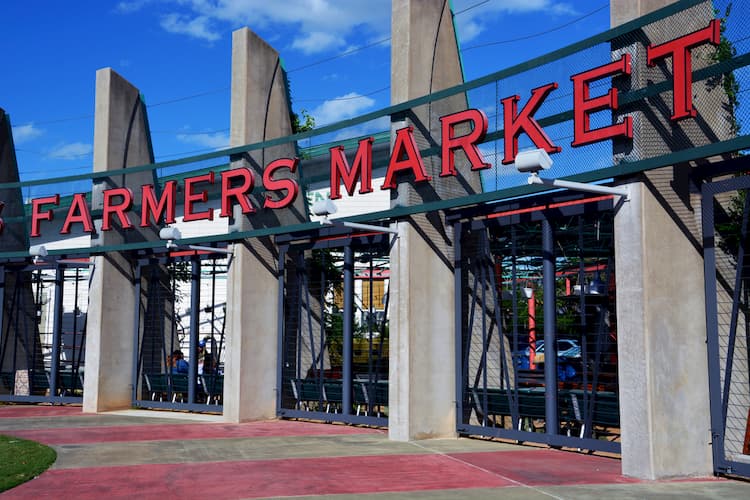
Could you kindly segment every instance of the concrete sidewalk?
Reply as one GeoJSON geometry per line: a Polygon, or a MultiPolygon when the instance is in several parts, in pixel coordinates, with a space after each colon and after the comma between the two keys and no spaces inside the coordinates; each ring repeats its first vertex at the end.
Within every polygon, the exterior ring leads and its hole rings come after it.
{"type": "Polygon", "coordinates": [[[699,498],[750,498],[750,483],[716,478],[647,482],[620,476],[620,462],[616,459],[470,439],[432,440],[408,443],[389,441],[384,430],[291,421],[269,421],[240,424],[224,424],[219,417],[181,413],[128,411],[94,415],[81,413],[80,406],[0,406],[0,433],[35,440],[51,446],[59,453],[56,463],[40,477],[2,494],[2,498],[40,498],[113,499],[134,497],[168,499],[210,498],[215,499],[261,498],[316,498],[473,499],[500,498],[517,499],[658,498],[666,497],[699,498]]]}

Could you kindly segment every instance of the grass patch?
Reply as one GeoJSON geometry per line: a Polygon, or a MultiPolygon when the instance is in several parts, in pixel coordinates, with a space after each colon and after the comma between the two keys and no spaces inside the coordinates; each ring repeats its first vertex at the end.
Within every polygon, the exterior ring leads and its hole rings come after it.
{"type": "Polygon", "coordinates": [[[51,448],[36,442],[3,435],[0,435],[0,492],[10,489],[37,476],[48,468],[56,459],[56,452],[51,448]]]}

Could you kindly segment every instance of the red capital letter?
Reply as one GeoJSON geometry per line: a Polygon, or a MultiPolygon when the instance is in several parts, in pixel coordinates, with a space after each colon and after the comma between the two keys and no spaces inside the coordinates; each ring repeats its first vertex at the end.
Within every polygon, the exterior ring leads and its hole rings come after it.
{"type": "Polygon", "coordinates": [[[93,232],[93,225],[91,216],[84,193],[79,193],[74,195],[73,199],[62,228],[59,234],[66,234],[70,233],[70,226],[74,223],[81,223],[83,226],[83,231],[89,233],[93,232]]]}
{"type": "Polygon", "coordinates": [[[255,211],[250,202],[248,194],[252,192],[254,185],[254,178],[252,172],[248,169],[244,167],[225,171],[221,173],[221,217],[228,217],[232,215],[232,206],[231,199],[233,198],[242,206],[242,214],[254,213],[255,211]],[[238,178],[242,180],[238,186],[233,186],[233,180],[238,178]]]}
{"type": "Polygon", "coordinates": [[[656,46],[648,45],[647,50],[647,66],[654,66],[656,61],[671,56],[673,69],[673,113],[671,120],[676,121],[684,118],[695,117],[697,113],[692,103],[692,74],[691,49],[709,42],[714,45],[720,45],[720,21],[716,19],[711,21],[707,27],[676,39],[656,46]]]}
{"type": "Polygon", "coordinates": [[[344,146],[338,146],[330,148],[330,164],[331,180],[330,199],[341,199],[340,188],[340,184],[343,176],[344,186],[348,194],[353,196],[357,180],[361,178],[359,194],[372,193],[372,145],[374,141],[373,137],[360,139],[354,160],[354,164],[351,169],[344,153],[344,146]]]}
{"type": "Polygon", "coordinates": [[[607,109],[617,110],[618,106],[618,94],[616,89],[612,88],[605,94],[594,98],[590,98],[590,89],[589,84],[593,81],[620,73],[631,74],[631,61],[630,54],[626,54],[617,61],[571,76],[574,87],[574,141],[570,144],[575,147],[609,139],[618,136],[624,136],[632,139],[632,117],[625,117],[622,122],[592,130],[590,126],[590,114],[607,109]]]}
{"type": "Polygon", "coordinates": [[[291,174],[295,172],[299,159],[281,158],[274,161],[267,165],[263,173],[263,182],[265,189],[272,191],[287,190],[287,195],[275,202],[267,193],[264,203],[264,208],[278,209],[286,207],[293,203],[297,196],[299,191],[299,187],[295,180],[291,178],[272,179],[275,171],[281,168],[288,168],[291,174]]]}
{"type": "Polygon", "coordinates": [[[504,112],[504,157],[501,163],[506,164],[513,163],[518,152],[518,138],[521,132],[525,132],[536,146],[544,149],[549,153],[555,153],[562,151],[560,147],[554,145],[539,124],[532,115],[540,108],[545,98],[558,87],[558,83],[551,83],[532,90],[532,96],[519,114],[517,107],[521,96],[515,95],[501,100],[504,112]]]}
{"type": "Polygon", "coordinates": [[[150,223],[149,219],[152,214],[155,226],[166,210],[164,224],[171,224],[175,222],[175,215],[176,203],[175,199],[177,186],[177,182],[173,180],[165,182],[160,199],[157,203],[153,184],[143,185],[141,193],[142,201],[140,227],[148,227],[150,223]]]}
{"type": "Polygon", "coordinates": [[[132,207],[133,198],[132,191],[124,187],[105,190],[103,194],[102,231],[106,231],[111,229],[111,225],[112,215],[116,215],[120,222],[121,228],[130,229],[133,225],[124,212],[128,210],[132,207]],[[118,204],[113,204],[112,199],[117,196],[122,197],[122,201],[118,204]]]}
{"type": "Polygon", "coordinates": [[[485,162],[481,152],[476,144],[484,140],[488,127],[488,119],[483,111],[475,109],[470,109],[439,118],[442,125],[442,158],[441,177],[456,175],[455,162],[455,151],[459,149],[463,150],[470,162],[472,170],[481,170],[491,167],[489,163],[485,162]],[[459,124],[470,122],[473,128],[468,134],[459,137],[454,136],[455,127],[459,124]]]}
{"type": "Polygon", "coordinates": [[[40,212],[40,208],[42,205],[49,204],[59,205],[60,197],[58,193],[57,195],[39,198],[32,200],[32,212],[31,237],[36,237],[40,236],[40,224],[42,220],[53,221],[53,210],[51,209],[40,212]]]}
{"type": "Polygon", "coordinates": [[[183,221],[206,220],[213,220],[213,210],[209,208],[201,212],[194,212],[194,203],[199,202],[206,202],[208,199],[208,194],[206,190],[200,191],[197,195],[194,191],[194,185],[201,182],[214,183],[214,172],[208,172],[210,173],[185,179],[184,212],[183,221]]]}
{"type": "Polygon", "coordinates": [[[410,126],[397,130],[393,148],[390,159],[384,183],[381,187],[381,190],[390,189],[396,189],[396,184],[394,178],[396,173],[406,170],[412,171],[415,177],[415,182],[422,182],[432,180],[426,174],[424,165],[413,135],[413,127],[410,126]]]}

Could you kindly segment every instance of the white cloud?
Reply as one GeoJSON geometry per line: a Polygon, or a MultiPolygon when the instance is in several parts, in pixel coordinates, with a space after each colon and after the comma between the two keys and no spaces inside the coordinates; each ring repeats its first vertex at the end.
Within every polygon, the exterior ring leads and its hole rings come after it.
{"type": "Polygon", "coordinates": [[[35,127],[32,122],[28,124],[19,126],[12,127],[12,132],[15,145],[30,141],[42,135],[43,131],[40,129],[35,127]]]}
{"type": "Polygon", "coordinates": [[[199,16],[193,19],[189,19],[189,17],[173,13],[162,17],[160,25],[168,32],[178,34],[184,34],[196,38],[212,42],[218,40],[221,36],[216,32],[211,30],[210,26],[211,22],[210,19],[204,16],[199,16]]]}
{"type": "Polygon", "coordinates": [[[82,157],[87,156],[92,154],[93,148],[91,144],[89,144],[78,142],[67,144],[57,146],[54,150],[50,151],[47,155],[48,158],[66,160],[80,159],[82,157]]]}
{"type": "Polygon", "coordinates": [[[334,142],[342,141],[356,137],[360,137],[390,130],[390,119],[388,116],[384,116],[369,122],[364,123],[353,127],[349,127],[340,131],[333,139],[334,142]]]}
{"type": "Polygon", "coordinates": [[[175,137],[179,140],[186,143],[193,144],[203,147],[214,149],[220,149],[228,147],[230,141],[228,133],[220,132],[214,133],[201,133],[179,134],[175,137]]]}
{"type": "Polygon", "coordinates": [[[325,32],[312,32],[304,35],[304,36],[295,38],[292,44],[292,48],[297,49],[306,54],[311,54],[325,51],[325,50],[338,48],[345,42],[341,37],[325,32]]]}
{"type": "Polygon", "coordinates": [[[116,10],[121,13],[127,14],[131,13],[136,12],[143,8],[147,4],[152,0],[131,0],[129,1],[123,1],[119,2],[116,6],[116,10]]]}
{"type": "MultiPolygon", "coordinates": [[[[296,36],[292,37],[292,48],[300,50],[307,54],[345,46],[347,37],[353,34],[387,37],[390,29],[391,0],[287,0],[283,1],[263,0],[167,0],[174,5],[173,13],[166,17],[167,23],[162,22],[162,27],[170,32],[184,34],[204,39],[208,36],[219,36],[211,27],[223,23],[232,29],[247,25],[254,30],[290,28],[294,29],[296,36]],[[319,45],[315,45],[314,41],[322,39],[320,34],[327,34],[329,38],[319,45]]],[[[121,11],[134,10],[141,7],[140,0],[122,2],[121,11]]]]}
{"type": "Polygon", "coordinates": [[[375,101],[368,97],[353,92],[326,101],[309,113],[315,118],[316,127],[340,121],[357,115],[374,105],[375,101]]]}
{"type": "Polygon", "coordinates": [[[474,0],[454,0],[454,12],[459,13],[455,18],[457,32],[461,41],[465,43],[475,38],[484,31],[488,24],[492,23],[496,17],[505,14],[518,14],[536,12],[556,15],[569,16],[577,15],[581,13],[569,2],[559,2],[552,0],[512,0],[492,1],[477,5],[474,0]],[[466,12],[460,12],[466,8],[466,12]]]}

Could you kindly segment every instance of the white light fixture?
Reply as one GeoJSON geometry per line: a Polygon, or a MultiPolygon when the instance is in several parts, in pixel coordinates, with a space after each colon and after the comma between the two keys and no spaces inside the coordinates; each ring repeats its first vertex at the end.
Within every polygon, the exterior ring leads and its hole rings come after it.
{"type": "Polygon", "coordinates": [[[175,226],[160,228],[159,235],[160,239],[167,240],[166,247],[168,250],[177,249],[178,245],[174,241],[181,239],[181,233],[179,229],[175,226]]]}
{"type": "Polygon", "coordinates": [[[321,224],[328,225],[338,225],[354,229],[358,229],[377,232],[385,232],[398,235],[398,229],[388,227],[345,221],[331,221],[328,216],[336,213],[337,209],[336,204],[330,199],[325,199],[313,203],[311,209],[314,215],[322,217],[321,224]]]}
{"type": "MultiPolygon", "coordinates": [[[[160,239],[167,240],[166,247],[169,250],[177,250],[181,247],[174,241],[182,238],[181,231],[175,226],[160,228],[159,235],[160,239]]],[[[197,245],[187,245],[186,248],[191,250],[212,252],[213,253],[219,253],[229,255],[233,255],[233,250],[221,248],[197,245]]]]}
{"type": "Polygon", "coordinates": [[[518,153],[515,159],[515,165],[517,170],[522,173],[529,173],[528,184],[546,185],[545,186],[599,194],[607,194],[621,196],[626,202],[628,199],[628,193],[627,189],[554,179],[543,178],[538,175],[539,171],[549,169],[553,162],[545,150],[541,148],[518,153]]]}
{"type": "Polygon", "coordinates": [[[29,252],[33,259],[32,261],[34,265],[37,265],[44,261],[44,258],[47,257],[48,253],[46,246],[42,245],[35,245],[30,247],[29,252]]]}
{"type": "Polygon", "coordinates": [[[48,255],[48,251],[45,245],[41,244],[32,246],[29,249],[29,254],[33,257],[32,262],[35,265],[39,265],[49,261],[50,263],[65,264],[73,264],[81,266],[94,266],[94,263],[90,261],[78,259],[61,259],[56,256],[52,256],[47,259],[48,255]]]}

